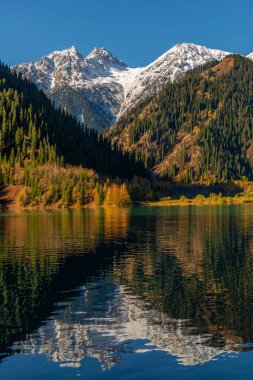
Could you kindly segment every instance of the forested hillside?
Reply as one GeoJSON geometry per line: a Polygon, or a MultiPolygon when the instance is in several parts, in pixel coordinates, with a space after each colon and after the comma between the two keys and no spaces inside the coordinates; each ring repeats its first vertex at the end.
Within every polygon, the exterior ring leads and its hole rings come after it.
{"type": "Polygon", "coordinates": [[[147,100],[118,122],[107,134],[114,142],[125,151],[132,152],[148,167],[154,169],[157,173],[175,180],[182,180],[188,182],[207,178],[215,180],[240,179],[245,175],[252,180],[253,148],[252,144],[253,132],[253,62],[246,58],[232,54],[219,63],[214,63],[210,66],[196,70],[174,84],[170,84],[156,96],[147,100]]]}
{"type": "Polygon", "coordinates": [[[132,201],[123,180],[147,174],[141,162],[137,163],[130,155],[111,148],[111,143],[101,136],[94,130],[82,129],[72,116],[66,115],[61,111],[55,109],[48,98],[32,84],[13,73],[4,65],[0,63],[0,206],[11,203],[23,206],[48,206],[57,205],[57,207],[76,205],[82,206],[92,202],[97,205],[104,203],[122,205],[128,204],[132,201]]]}
{"type": "Polygon", "coordinates": [[[0,163],[7,162],[12,165],[18,163],[22,166],[29,162],[30,167],[50,163],[56,163],[76,165],[94,169],[100,173],[112,176],[129,177],[135,174],[144,174],[142,165],[135,163],[134,159],[117,151],[111,149],[111,144],[98,135],[96,131],[88,129],[81,129],[73,117],[66,115],[61,110],[56,110],[46,96],[40,91],[35,86],[9,70],[9,68],[1,64],[0,69],[0,163]]]}

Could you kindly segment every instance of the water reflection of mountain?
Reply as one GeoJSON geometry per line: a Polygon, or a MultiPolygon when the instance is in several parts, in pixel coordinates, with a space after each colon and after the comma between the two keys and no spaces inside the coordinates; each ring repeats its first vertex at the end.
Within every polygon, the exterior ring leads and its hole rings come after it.
{"type": "Polygon", "coordinates": [[[156,349],[162,350],[178,358],[179,362],[184,365],[194,365],[204,363],[229,350],[229,341],[221,347],[213,347],[212,342],[212,335],[205,335],[193,334],[188,321],[172,319],[165,314],[152,308],[139,298],[132,295],[126,287],[109,285],[105,280],[94,284],[89,284],[81,290],[81,295],[73,299],[51,319],[34,334],[29,335],[25,341],[15,345],[15,349],[22,353],[45,354],[53,361],[59,362],[61,366],[70,366],[79,367],[85,358],[90,357],[96,358],[101,364],[104,369],[108,369],[120,361],[120,354],[126,350],[136,352],[131,343],[137,340],[143,340],[142,350],[138,349],[138,353],[156,349]]]}
{"type": "Polygon", "coordinates": [[[54,303],[66,301],[66,295],[64,291],[74,289],[87,281],[89,277],[94,275],[108,265],[115,253],[116,247],[124,251],[124,241],[119,241],[116,245],[112,239],[108,239],[106,244],[102,243],[107,232],[105,227],[108,218],[112,227],[111,236],[125,236],[129,210],[118,211],[116,222],[110,211],[102,212],[96,210],[92,212],[54,212],[9,214],[0,214],[0,349],[0,360],[6,356],[12,354],[11,344],[16,340],[25,339],[26,334],[38,328],[54,309],[54,303]]]}
{"type": "Polygon", "coordinates": [[[18,217],[0,215],[0,350],[3,355],[14,353],[11,345],[16,341],[21,342],[18,347],[23,351],[43,352],[61,364],[72,363],[76,366],[84,357],[96,357],[107,368],[120,361],[120,353],[125,350],[134,350],[134,340],[143,339],[143,350],[158,348],[177,356],[184,365],[205,362],[228,350],[244,349],[242,344],[253,342],[252,324],[253,278],[252,236],[253,230],[252,207],[237,207],[173,208],[167,209],[99,210],[56,213],[22,214],[18,217]],[[81,288],[80,294],[72,289],[81,288]],[[94,288],[94,280],[100,283],[94,288]]]}

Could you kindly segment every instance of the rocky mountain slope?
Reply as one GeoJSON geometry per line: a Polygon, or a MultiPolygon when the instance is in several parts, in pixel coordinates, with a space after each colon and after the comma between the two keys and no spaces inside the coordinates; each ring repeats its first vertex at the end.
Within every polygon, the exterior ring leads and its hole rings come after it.
{"type": "Polygon", "coordinates": [[[130,68],[103,48],[95,48],[85,59],[74,46],[62,51],[56,51],[34,62],[25,63],[12,67],[24,77],[35,83],[54,103],[56,107],[60,107],[67,112],[75,116],[80,123],[99,130],[103,129],[111,125],[134,106],[147,97],[156,93],[164,87],[168,82],[173,81],[181,77],[189,70],[205,64],[214,60],[221,60],[229,53],[189,43],[182,43],[175,46],[146,67],[138,68],[130,68]]]}

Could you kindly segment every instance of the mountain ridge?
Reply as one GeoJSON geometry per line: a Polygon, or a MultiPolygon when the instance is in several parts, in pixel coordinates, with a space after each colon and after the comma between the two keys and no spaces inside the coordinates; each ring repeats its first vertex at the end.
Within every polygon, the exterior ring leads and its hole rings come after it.
{"type": "MultiPolygon", "coordinates": [[[[129,110],[147,97],[157,93],[169,82],[177,80],[188,71],[213,60],[220,60],[230,53],[189,43],[182,43],[174,46],[148,65],[144,67],[130,68],[104,48],[96,48],[85,57],[73,46],[65,50],[53,52],[34,62],[29,62],[13,66],[14,70],[37,85],[39,89],[43,90],[56,106],[75,116],[78,121],[86,126],[101,130],[113,124],[129,110]]],[[[248,58],[253,57],[253,52],[248,58]]]]}

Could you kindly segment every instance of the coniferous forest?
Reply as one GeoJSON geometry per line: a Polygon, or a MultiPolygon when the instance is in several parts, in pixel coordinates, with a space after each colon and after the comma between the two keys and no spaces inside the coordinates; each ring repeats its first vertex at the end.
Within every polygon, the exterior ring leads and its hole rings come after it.
{"type": "Polygon", "coordinates": [[[226,58],[220,63],[216,62],[200,68],[193,71],[174,84],[170,84],[156,96],[143,102],[119,121],[107,134],[116,144],[124,150],[135,154],[137,159],[142,161],[145,166],[168,178],[189,182],[210,178],[214,181],[239,180],[244,176],[252,180],[253,174],[252,168],[253,108],[253,62],[241,56],[234,55],[226,58]]]}
{"type": "Polygon", "coordinates": [[[46,96],[32,84],[13,73],[5,65],[1,64],[0,69],[0,123],[1,127],[0,136],[0,157],[1,163],[5,161],[11,164],[19,163],[21,165],[28,161],[31,167],[47,163],[57,163],[75,165],[79,165],[96,170],[100,173],[125,178],[146,173],[142,165],[137,163],[127,154],[123,154],[115,149],[111,150],[111,145],[96,132],[92,129],[82,129],[72,116],[66,115],[60,110],[56,110],[46,96]]]}

